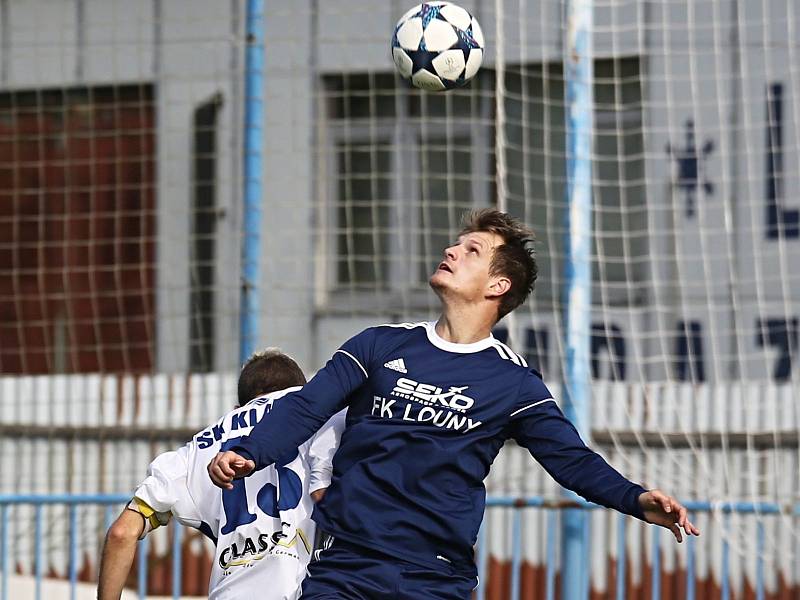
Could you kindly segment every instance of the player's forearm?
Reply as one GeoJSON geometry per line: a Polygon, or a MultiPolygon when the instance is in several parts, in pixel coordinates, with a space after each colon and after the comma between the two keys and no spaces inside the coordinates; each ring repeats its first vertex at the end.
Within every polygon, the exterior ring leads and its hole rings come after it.
{"type": "Polygon", "coordinates": [[[256,462],[256,469],[268,466],[280,460],[284,456],[294,451],[310,437],[321,423],[316,414],[302,409],[301,403],[306,403],[307,399],[300,400],[292,395],[287,395],[271,410],[270,414],[259,422],[249,435],[241,438],[236,445],[230,446],[230,450],[256,462]]]}
{"type": "Polygon", "coordinates": [[[98,587],[98,600],[119,600],[130,570],[133,563],[138,539],[143,527],[142,517],[126,509],[110,528],[107,534],[101,557],[98,587]]]}
{"type": "Polygon", "coordinates": [[[573,426],[555,405],[548,405],[519,425],[519,440],[560,485],[575,492],[590,501],[641,518],[642,514],[638,501],[639,495],[646,491],[641,486],[628,480],[611,466],[599,455],[586,446],[573,426]]]}
{"type": "Polygon", "coordinates": [[[589,449],[573,449],[572,452],[555,459],[541,461],[545,467],[562,486],[573,491],[589,501],[643,519],[638,499],[646,490],[639,485],[628,480],[607,463],[603,458],[589,449]]]}
{"type": "Polygon", "coordinates": [[[347,396],[365,380],[365,376],[350,358],[337,353],[320,372],[299,391],[289,394],[277,401],[272,409],[253,429],[249,436],[242,437],[230,450],[255,461],[257,468],[267,466],[279,460],[305,442],[333,415],[344,407],[347,396]]]}
{"type": "Polygon", "coordinates": [[[132,565],[135,552],[136,542],[130,545],[106,545],[104,549],[101,564],[98,587],[98,600],[119,600],[132,565]]]}

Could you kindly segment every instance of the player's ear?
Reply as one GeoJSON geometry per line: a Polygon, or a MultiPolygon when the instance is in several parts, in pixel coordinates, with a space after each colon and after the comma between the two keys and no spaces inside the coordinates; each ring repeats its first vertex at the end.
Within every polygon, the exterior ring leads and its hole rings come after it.
{"type": "Polygon", "coordinates": [[[492,298],[500,297],[501,296],[509,291],[511,287],[511,279],[503,275],[498,275],[490,278],[487,291],[487,297],[492,298]]]}

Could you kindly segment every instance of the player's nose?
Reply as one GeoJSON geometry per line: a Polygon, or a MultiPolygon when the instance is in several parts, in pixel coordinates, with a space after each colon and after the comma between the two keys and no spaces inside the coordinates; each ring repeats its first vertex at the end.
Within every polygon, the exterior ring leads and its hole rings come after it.
{"type": "Polygon", "coordinates": [[[452,260],[456,260],[457,254],[456,250],[456,246],[451,246],[446,248],[445,247],[444,254],[445,258],[452,260]]]}

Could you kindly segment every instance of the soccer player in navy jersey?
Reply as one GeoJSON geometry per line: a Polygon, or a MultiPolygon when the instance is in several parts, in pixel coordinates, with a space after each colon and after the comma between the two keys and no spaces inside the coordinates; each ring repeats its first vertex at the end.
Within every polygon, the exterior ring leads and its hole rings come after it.
{"type": "Polygon", "coordinates": [[[699,531],[688,519],[685,507],[659,490],[648,491],[623,477],[583,443],[536,372],[528,368],[524,360],[490,334],[495,324],[529,297],[537,274],[530,230],[511,216],[491,208],[470,213],[456,242],[444,251],[444,259],[430,278],[430,284],[442,302],[442,312],[437,322],[380,326],[367,329],[347,341],[301,391],[288,395],[273,411],[273,418],[260,422],[249,436],[218,456],[208,465],[209,475],[218,486],[230,488],[234,479],[271,464],[287,451],[300,445],[337,411],[348,407],[346,426],[334,462],[333,481],[324,499],[315,507],[313,518],[333,539],[311,566],[303,587],[303,599],[346,598],[468,599],[477,582],[473,551],[485,504],[484,480],[501,447],[509,437],[528,450],[558,483],[591,501],[670,529],[680,543],[683,535],[699,535],[699,531]]]}

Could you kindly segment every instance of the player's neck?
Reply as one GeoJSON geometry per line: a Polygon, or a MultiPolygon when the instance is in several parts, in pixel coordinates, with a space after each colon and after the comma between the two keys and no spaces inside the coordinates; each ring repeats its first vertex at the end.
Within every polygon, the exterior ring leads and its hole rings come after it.
{"type": "Polygon", "coordinates": [[[470,310],[463,307],[445,306],[436,324],[435,330],[437,335],[446,341],[459,344],[468,344],[480,341],[490,336],[492,328],[495,322],[493,317],[481,311],[470,310]]]}

